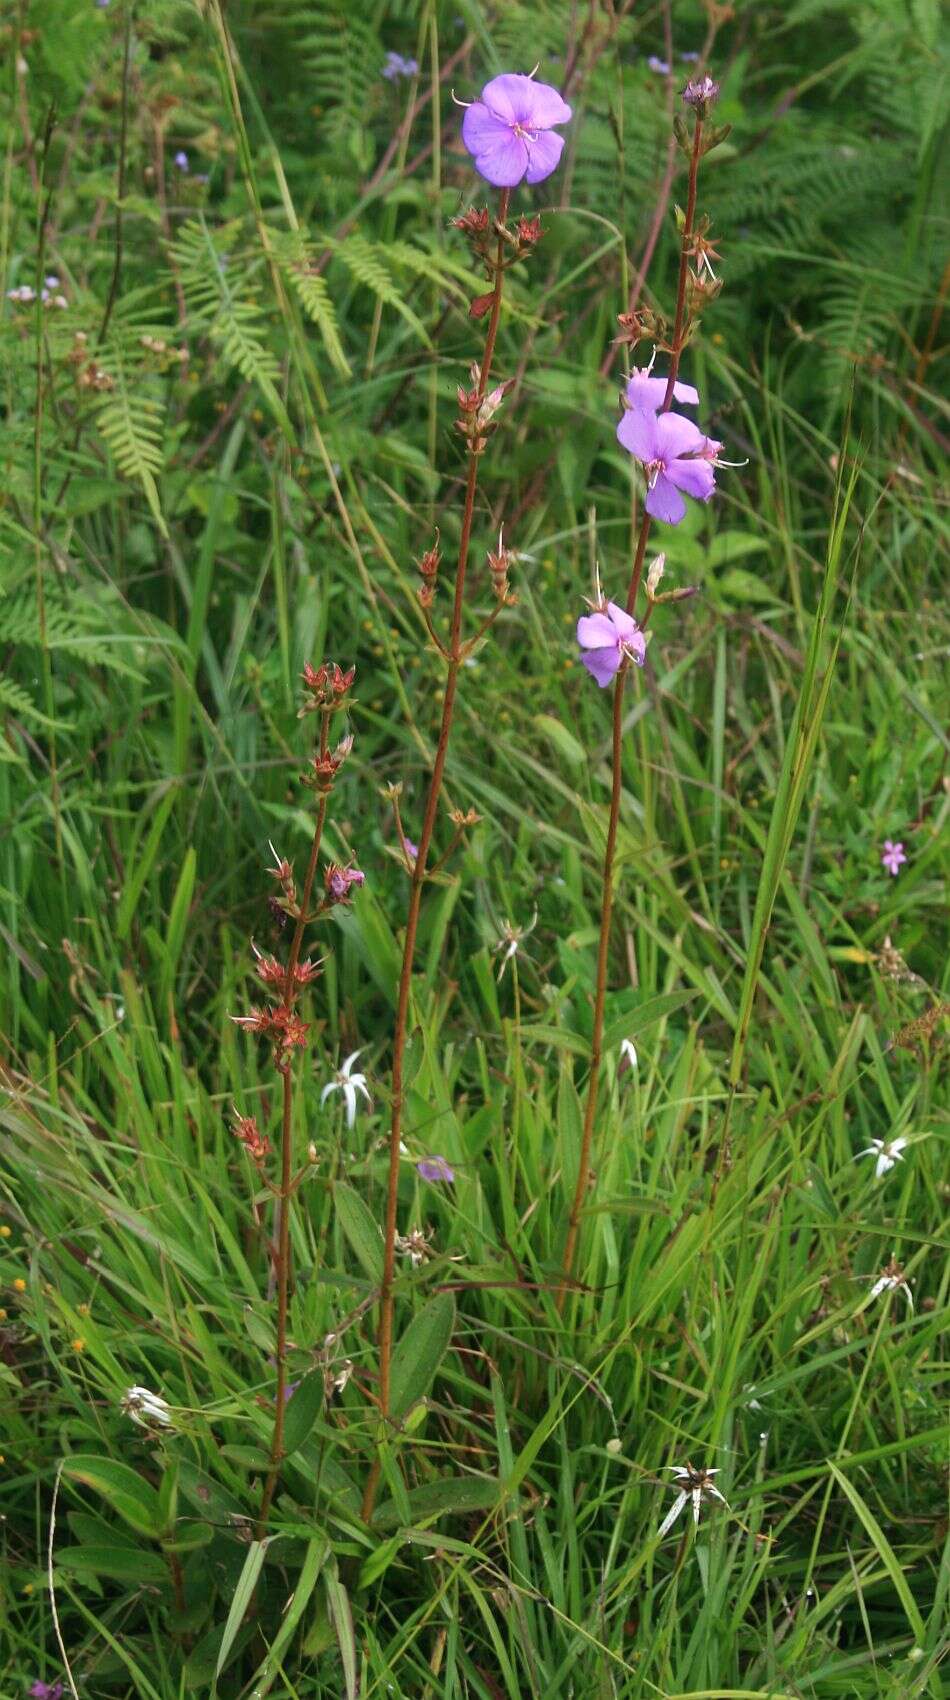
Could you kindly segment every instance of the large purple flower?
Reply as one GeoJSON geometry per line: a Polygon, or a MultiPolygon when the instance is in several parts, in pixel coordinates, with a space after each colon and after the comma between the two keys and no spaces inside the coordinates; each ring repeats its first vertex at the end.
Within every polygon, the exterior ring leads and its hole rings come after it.
{"type": "Polygon", "coordinates": [[[554,87],[536,82],[527,75],[510,73],[493,78],[466,111],[462,128],[462,139],[480,174],[495,187],[511,188],[525,180],[531,184],[542,182],[557,168],[565,141],[551,127],[568,122],[573,112],[554,87]]]}
{"type": "Polygon", "coordinates": [[[713,464],[704,455],[708,440],[693,423],[682,416],[671,412],[656,414],[641,407],[633,407],[625,411],[617,427],[617,437],[622,446],[643,464],[647,479],[646,511],[654,518],[673,525],[680,523],[687,511],[682,491],[698,500],[708,501],[715,487],[713,464]]]}
{"type": "Polygon", "coordinates": [[[609,684],[619,669],[622,661],[627,657],[641,667],[645,662],[646,642],[634,618],[611,601],[606,606],[580,618],[577,625],[577,639],[584,652],[580,659],[602,689],[609,684]]]}
{"type": "MultiPolygon", "coordinates": [[[[656,413],[663,407],[667,384],[667,376],[652,376],[652,366],[641,369],[634,368],[626,386],[626,397],[629,404],[656,413]]],[[[681,404],[699,406],[699,392],[692,386],[678,380],[674,385],[672,394],[675,401],[681,404]]]]}

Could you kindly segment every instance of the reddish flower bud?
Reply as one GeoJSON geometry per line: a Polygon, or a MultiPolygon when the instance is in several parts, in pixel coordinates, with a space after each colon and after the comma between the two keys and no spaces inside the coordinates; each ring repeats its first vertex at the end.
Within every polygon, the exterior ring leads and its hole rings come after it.
{"type": "Polygon", "coordinates": [[[250,1158],[256,1163],[260,1163],[270,1150],[269,1138],[261,1133],[255,1117],[240,1115],[235,1106],[233,1110],[233,1134],[245,1147],[250,1158]]]}
{"type": "Polygon", "coordinates": [[[516,227],[517,238],[520,244],[526,247],[534,246],[540,239],[542,232],[540,214],[529,218],[521,214],[516,227]]]}
{"type": "Polygon", "coordinates": [[[490,220],[487,208],[480,209],[470,208],[468,212],[452,220],[452,225],[469,238],[483,236],[488,232],[490,220]]]}

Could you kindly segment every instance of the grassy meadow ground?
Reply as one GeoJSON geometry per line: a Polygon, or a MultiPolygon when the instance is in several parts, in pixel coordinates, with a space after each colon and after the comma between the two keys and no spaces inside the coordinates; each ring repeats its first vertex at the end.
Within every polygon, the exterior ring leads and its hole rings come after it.
{"type": "Polygon", "coordinates": [[[1,1700],[400,1697],[413,1700],[908,1700],[947,1694],[947,947],[946,286],[947,35],[930,0],[649,5],[551,0],[214,1],[22,0],[3,14],[0,581],[0,1491],[1,1700]],[[450,806],[481,816],[426,887],[413,996],[399,1225],[428,1231],[431,1256],[398,1264],[397,1423],[372,1524],[359,1511],[376,1444],[377,1326],[394,1011],[408,884],[388,786],[400,782],[403,831],[416,838],[438,728],[444,665],[426,642],[414,565],[439,528],[448,579],[459,537],[463,461],[455,395],[485,336],[468,304],[485,284],[451,218],[488,198],[459,142],[459,110],[493,74],[538,63],[575,108],[560,171],[515,204],[542,213],[543,241],[507,278],[495,375],[515,379],[482,462],[467,629],[491,608],[485,556],[504,524],[517,597],[464,667],[435,852],[451,849],[450,806]],[[594,574],[622,594],[640,488],[614,436],[626,350],[614,339],[639,266],[649,302],[672,308],[684,161],[668,139],[688,54],[703,50],[723,85],[716,117],[734,127],[699,179],[725,281],[682,365],[729,460],[713,500],[662,532],[669,583],[699,594],[655,611],[648,662],[628,688],[604,1075],[575,1287],[558,1303],[587,1079],[610,762],[610,702],[580,666],[573,632],[594,574]],[[277,1086],[264,1049],[228,1020],[253,998],[250,944],[279,949],[267,845],[304,864],[313,804],[298,782],[313,723],[297,718],[301,667],[327,657],[356,667],[351,754],[334,794],[325,848],[365,870],[365,886],[325,924],[293,1117],[296,1156],[288,1450],[263,1543],[254,1537],[274,1413],[273,1198],[229,1126],[234,1103],[278,1140],[277,1086]],[[343,1093],[321,1091],[356,1049],[371,1098],[348,1128],[343,1093]],[[661,1534],[687,1460],[719,1487],[661,1534]],[[898,1160],[878,1178],[870,1142],[901,1139],[898,1160]],[[127,1397],[135,1386],[168,1402],[149,1423],[127,1397]],[[437,1153],[455,1180],[427,1182],[413,1165],[437,1153]],[[907,852],[896,877],[880,863],[886,838],[907,852]]]}

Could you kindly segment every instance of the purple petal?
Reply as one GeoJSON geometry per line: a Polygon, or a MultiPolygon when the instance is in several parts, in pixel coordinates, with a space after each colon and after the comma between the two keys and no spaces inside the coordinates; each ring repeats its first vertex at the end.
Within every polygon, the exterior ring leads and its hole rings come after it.
{"type": "Polygon", "coordinates": [[[656,416],[656,433],[659,451],[658,457],[667,462],[686,454],[697,451],[703,447],[706,440],[704,435],[693,422],[675,413],[670,412],[656,416]]]}
{"type": "Polygon", "coordinates": [[[546,179],[557,168],[564,145],[564,138],[552,130],[543,130],[535,135],[525,135],[524,140],[528,155],[528,165],[526,179],[529,184],[536,184],[546,179]]]}
{"type": "Polygon", "coordinates": [[[666,473],[670,481],[693,498],[707,502],[715,489],[715,478],[713,468],[708,461],[700,459],[675,459],[667,464],[666,473]]]}
{"type": "Polygon", "coordinates": [[[462,137],[464,145],[471,154],[476,156],[508,140],[511,135],[511,124],[491,110],[482,101],[475,101],[465,112],[462,124],[462,137]]]}
{"type": "Polygon", "coordinates": [[[658,457],[657,419],[655,414],[637,406],[624,411],[617,428],[617,438],[621,445],[639,460],[646,464],[658,457]]]}
{"type": "Polygon", "coordinates": [[[643,666],[646,658],[646,639],[638,629],[627,642],[627,648],[637,666],[643,666]]]}
{"type": "Polygon", "coordinates": [[[499,124],[493,137],[477,150],[469,150],[474,152],[476,169],[488,182],[497,187],[514,187],[524,178],[528,165],[528,154],[524,140],[518,137],[511,128],[499,124]]]}
{"type": "MultiPolygon", "coordinates": [[[[659,412],[665,398],[667,379],[661,375],[653,376],[645,370],[635,370],[628,381],[626,393],[628,401],[633,405],[659,412]]],[[[673,398],[682,404],[699,405],[698,392],[693,386],[677,381],[673,390],[673,398]]]]}
{"type": "Polygon", "coordinates": [[[600,687],[603,688],[610,684],[619,667],[621,658],[619,647],[609,649],[597,649],[585,652],[581,657],[582,662],[600,687]]]}
{"type": "Polygon", "coordinates": [[[613,621],[603,612],[596,612],[590,615],[581,617],[577,624],[577,640],[582,647],[590,649],[600,649],[618,646],[618,631],[613,621]]]}
{"type": "Polygon", "coordinates": [[[568,122],[572,115],[572,108],[565,103],[558,91],[549,85],[537,82],[524,74],[506,73],[493,79],[483,88],[481,100],[507,122],[520,124],[529,129],[546,129],[554,125],[568,122]]]}
{"type": "Polygon", "coordinates": [[[638,633],[636,620],[621,607],[613,602],[608,602],[608,608],[611,621],[620,639],[625,642],[632,641],[638,633]]]}
{"type": "Polygon", "coordinates": [[[444,1181],[450,1183],[454,1181],[455,1177],[454,1171],[445,1159],[438,1155],[418,1161],[416,1165],[417,1171],[422,1178],[431,1182],[444,1181]]]}
{"type": "Polygon", "coordinates": [[[646,511],[654,518],[673,525],[680,523],[686,513],[686,504],[680,493],[668,478],[661,473],[647,494],[645,503],[646,511]]]}

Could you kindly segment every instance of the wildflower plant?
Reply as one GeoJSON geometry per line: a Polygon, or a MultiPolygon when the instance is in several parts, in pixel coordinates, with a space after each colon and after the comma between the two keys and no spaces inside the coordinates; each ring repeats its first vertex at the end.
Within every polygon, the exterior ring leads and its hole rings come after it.
{"type": "MultiPolygon", "coordinates": [[[[272,1255],[276,1298],[276,1383],[271,1444],[258,1521],[263,1536],[284,1453],[284,1429],[288,1391],[288,1315],[292,1276],[290,1222],[293,1199],[312,1158],[294,1171],[294,1091],[296,1054],[308,1048],[310,1026],[297,1009],[302,992],[321,974],[322,959],[301,959],[306,929],[339,904],[349,904],[353,888],[362,885],[365,876],[349,863],[344,869],[330,862],[325,868],[322,893],[318,893],[319,864],[330,795],[353,744],[352,734],[343,736],[331,747],[334,718],[347,710],[356,670],[325,661],[316,668],[307,662],[303,672],[304,698],[298,717],[317,715],[315,746],[302,780],[315,799],[314,823],[308,863],[299,893],[292,864],[269,844],[272,861],[266,871],[277,887],[270,904],[283,925],[293,926],[286,958],[263,953],[252,943],[256,974],[266,1001],[231,1019],[243,1030],[267,1041],[281,1089],[278,1180],[272,1180],[267,1169],[272,1144],[254,1117],[234,1110],[233,1132],[275,1198],[275,1235],[272,1255]]],[[[344,1094],[349,1125],[354,1120],[357,1090],[367,1098],[364,1076],[351,1073],[358,1052],[352,1053],[323,1095],[338,1087],[344,1094]]]]}
{"type": "MultiPolygon", "coordinates": [[[[690,586],[659,593],[665,558],[659,555],[647,572],[643,617],[637,612],[652,524],[678,525],[686,515],[688,498],[707,503],[713,494],[721,444],[707,437],[693,420],[672,410],[674,401],[698,408],[699,391],[679,378],[681,358],[698,328],[703,310],[719,292],[720,280],[709,276],[708,220],[697,216],[698,177],[702,158],[728,136],[728,127],[708,124],[719,90],[710,75],[691,77],[681,95],[693,128],[678,114],[674,124],[676,139],[689,160],[686,210],[678,214],[680,253],[675,309],[671,323],[656,311],[620,316],[626,342],[653,339],[654,350],[648,366],[632,370],[626,385],[616,438],[641,468],[645,484],[644,502],[624,603],[605,599],[598,574],[594,600],[576,625],[582,663],[601,688],[613,687],[610,807],[604,856],[590,1064],[577,1178],[568,1221],[563,1258],[565,1276],[573,1273],[582,1214],[591,1179],[591,1156],[599,1095],[622,776],[623,701],[630,666],[644,666],[647,640],[643,634],[655,607],[693,594],[690,586]],[[666,357],[663,371],[653,372],[658,352],[666,357]]],[[[563,1305],[566,1287],[558,1295],[563,1305]]]]}
{"type": "MultiPolygon", "coordinates": [[[[470,317],[486,323],[481,356],[471,365],[469,385],[459,385],[457,428],[465,444],[467,462],[448,632],[442,636],[433,617],[443,559],[438,538],[421,554],[419,600],[431,644],[444,663],[445,680],[440,727],[417,845],[407,838],[397,812],[397,829],[411,880],[398,989],[393,1048],[389,1150],[379,1329],[379,1411],[383,1438],[390,1418],[398,1203],[406,1045],[409,1028],[412,977],[422,899],[439,809],[461,667],[504,609],[516,601],[510,587],[511,552],[500,535],[497,547],[486,552],[494,606],[469,639],[462,635],[466,585],[480,466],[510,383],[491,383],[506,273],[512,265],[529,257],[543,234],[539,217],[511,217],[511,194],[520,182],[539,183],[556,169],[564,143],[555,127],[570,121],[571,109],[554,88],[517,73],[493,78],[466,111],[461,138],[483,180],[500,190],[496,212],[474,207],[454,220],[455,227],[468,242],[474,259],[484,269],[490,288],[471,303],[470,317]]],[[[368,1475],[363,1500],[363,1517],[372,1517],[381,1466],[378,1455],[368,1475]]],[[[456,814],[453,818],[457,838],[474,817],[456,814]]]]}

